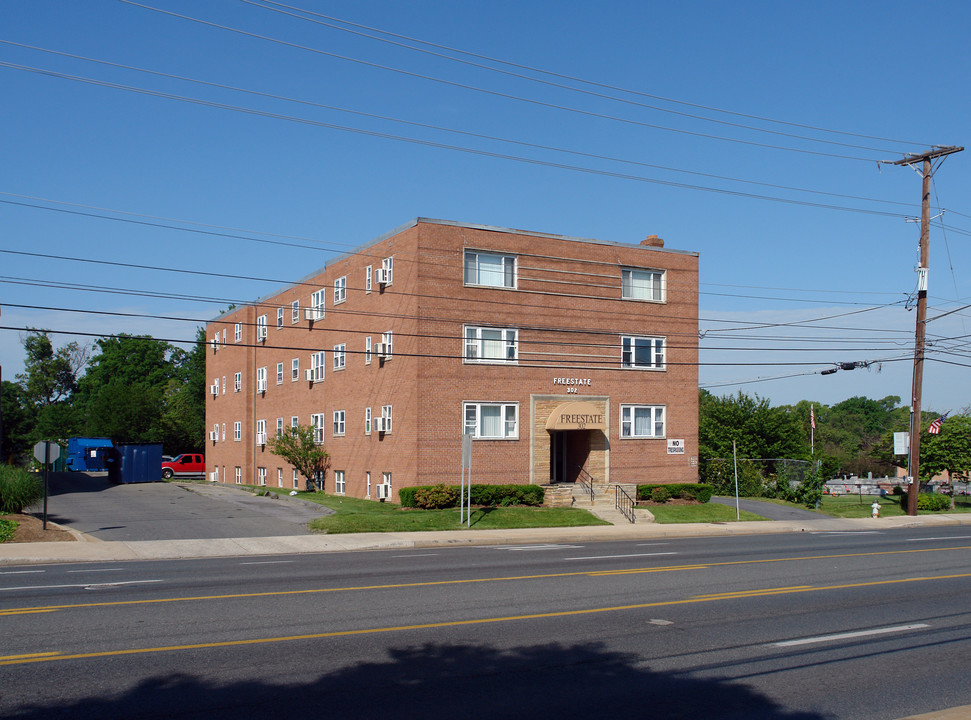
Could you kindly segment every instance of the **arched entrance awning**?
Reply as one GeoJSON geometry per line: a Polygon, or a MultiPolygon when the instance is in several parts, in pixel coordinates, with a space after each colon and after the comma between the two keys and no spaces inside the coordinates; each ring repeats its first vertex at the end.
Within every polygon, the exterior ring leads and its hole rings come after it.
{"type": "Polygon", "coordinates": [[[549,431],[580,430],[606,430],[606,419],[602,410],[592,403],[579,401],[564,403],[556,407],[546,421],[545,429],[549,431]]]}

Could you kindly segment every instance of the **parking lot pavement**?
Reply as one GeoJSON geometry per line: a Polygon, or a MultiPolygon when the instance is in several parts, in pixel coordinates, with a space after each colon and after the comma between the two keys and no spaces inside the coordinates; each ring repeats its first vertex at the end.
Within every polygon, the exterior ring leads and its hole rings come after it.
{"type": "Polygon", "coordinates": [[[51,473],[48,506],[48,520],[99,540],[113,541],[173,540],[266,537],[309,534],[306,523],[329,512],[326,508],[287,498],[261,497],[232,487],[173,482],[137,483],[116,485],[109,482],[106,473],[51,473]]]}

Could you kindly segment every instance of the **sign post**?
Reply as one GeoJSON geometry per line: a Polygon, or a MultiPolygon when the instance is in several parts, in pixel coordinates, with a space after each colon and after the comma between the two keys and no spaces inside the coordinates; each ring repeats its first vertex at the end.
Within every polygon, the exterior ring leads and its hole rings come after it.
{"type": "Polygon", "coordinates": [[[465,521],[470,528],[471,521],[471,463],[472,435],[466,432],[462,439],[462,475],[460,495],[460,524],[465,521]],[[465,490],[466,478],[466,470],[468,470],[468,493],[467,496],[465,490]],[[468,504],[466,513],[466,501],[468,504]]]}
{"type": "Polygon", "coordinates": [[[60,446],[54,442],[48,441],[40,441],[33,447],[33,455],[37,461],[43,463],[44,469],[44,477],[43,481],[44,489],[43,518],[43,531],[47,529],[48,487],[48,471],[49,465],[57,460],[60,455],[60,446]]]}

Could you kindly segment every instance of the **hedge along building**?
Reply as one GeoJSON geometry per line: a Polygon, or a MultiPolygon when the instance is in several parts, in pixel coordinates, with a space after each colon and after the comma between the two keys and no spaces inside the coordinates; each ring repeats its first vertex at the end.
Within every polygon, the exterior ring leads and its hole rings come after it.
{"type": "Polygon", "coordinates": [[[325,268],[276,293],[222,315],[208,324],[207,467],[210,478],[219,482],[303,487],[303,480],[266,446],[270,435],[308,424],[331,457],[324,489],[360,497],[391,497],[397,487],[461,482],[462,434],[472,434],[471,472],[474,483],[571,483],[582,477],[598,484],[697,481],[698,409],[698,254],[666,249],[654,235],[637,246],[425,219],[419,219],[331,262],[325,268]]]}

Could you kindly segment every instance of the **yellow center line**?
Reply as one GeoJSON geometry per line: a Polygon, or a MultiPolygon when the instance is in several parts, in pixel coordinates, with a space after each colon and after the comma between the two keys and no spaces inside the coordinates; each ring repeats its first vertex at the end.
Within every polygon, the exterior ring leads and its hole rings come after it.
{"type": "Polygon", "coordinates": [[[903,550],[747,560],[615,570],[594,570],[530,575],[478,578],[342,587],[207,595],[183,597],[159,598],[54,605],[9,609],[1,612],[13,613],[111,607],[167,603],[295,596],[299,595],[415,588],[496,582],[539,580],[576,577],[597,577],[645,573],[672,572],[744,565],[869,557],[906,554],[971,550],[971,546],[947,548],[918,548],[903,550]]]}
{"type": "MultiPolygon", "coordinates": [[[[245,639],[225,641],[67,654],[43,653],[28,655],[0,657],[0,666],[145,654],[180,651],[211,649],[323,639],[341,637],[466,626],[598,614],[661,607],[722,601],[746,596],[742,594],[719,596],[698,596],[687,598],[626,605],[508,616],[492,617],[409,625],[368,628],[299,635],[245,639]]],[[[971,577],[971,572],[962,574],[906,578],[815,587],[811,586],[799,586],[787,588],[769,588],[758,592],[762,594],[782,594],[825,591],[964,578],[971,577]]]]}

